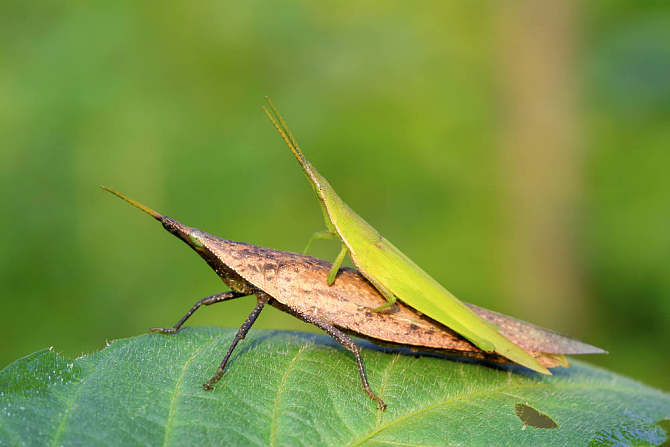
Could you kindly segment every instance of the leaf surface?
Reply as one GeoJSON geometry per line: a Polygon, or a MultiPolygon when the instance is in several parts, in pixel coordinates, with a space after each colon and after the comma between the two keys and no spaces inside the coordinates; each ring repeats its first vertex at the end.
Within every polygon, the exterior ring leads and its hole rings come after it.
{"type": "Polygon", "coordinates": [[[512,366],[508,369],[425,356],[419,357],[396,351],[383,351],[364,342],[362,353],[372,387],[387,403],[388,411],[381,413],[362,390],[353,356],[324,335],[254,330],[240,343],[215,391],[203,392],[202,385],[214,372],[236,331],[219,328],[186,328],[172,336],[153,334],[118,340],[101,351],[70,361],[48,348],[18,360],[0,372],[0,446],[9,445],[175,445],[336,445],[340,446],[551,445],[661,445],[667,438],[663,422],[670,417],[670,396],[629,379],[576,361],[571,368],[557,368],[553,377],[541,376],[512,366]],[[517,416],[519,405],[551,418],[558,427],[546,430],[528,425],[517,416]]]}

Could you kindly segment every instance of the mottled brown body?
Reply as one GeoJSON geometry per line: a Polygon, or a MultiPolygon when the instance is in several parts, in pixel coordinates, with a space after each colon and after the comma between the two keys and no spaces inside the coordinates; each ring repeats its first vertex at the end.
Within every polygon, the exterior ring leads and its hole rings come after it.
{"type": "MultiPolygon", "coordinates": [[[[245,243],[225,240],[203,232],[206,247],[214,257],[246,281],[274,298],[274,306],[300,314],[307,314],[353,334],[375,341],[461,354],[468,357],[483,358],[498,362],[507,363],[504,358],[485,353],[443,325],[400,303],[391,312],[371,312],[386,301],[379,293],[357,270],[346,268],[340,270],[337,281],[329,287],[325,280],[333,263],[306,255],[270,249],[245,243]]],[[[565,366],[560,357],[545,354],[574,354],[599,353],[604,351],[592,346],[533,325],[474,305],[468,304],[478,315],[499,326],[501,333],[530,353],[545,367],[565,366]]]]}

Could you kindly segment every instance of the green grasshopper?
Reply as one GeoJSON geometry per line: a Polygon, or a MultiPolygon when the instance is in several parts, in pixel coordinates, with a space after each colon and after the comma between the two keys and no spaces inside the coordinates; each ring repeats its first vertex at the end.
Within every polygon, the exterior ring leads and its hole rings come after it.
{"type": "Polygon", "coordinates": [[[396,298],[409,306],[446,326],[468,340],[484,352],[497,354],[537,372],[550,375],[550,371],[529,354],[500,333],[496,325],[483,319],[442,286],[372,227],[343,201],[328,182],[305,157],[295,138],[271,100],[266,97],[269,108],[262,108],[295,156],[311,184],[321,204],[326,230],[314,234],[307,245],[306,251],[314,239],[340,239],[341,249],[334,262],[327,278],[328,285],[334,284],[340,266],[348,253],[357,268],[374,286],[386,300],[385,304],[373,310],[377,312],[394,305],[396,298]]]}

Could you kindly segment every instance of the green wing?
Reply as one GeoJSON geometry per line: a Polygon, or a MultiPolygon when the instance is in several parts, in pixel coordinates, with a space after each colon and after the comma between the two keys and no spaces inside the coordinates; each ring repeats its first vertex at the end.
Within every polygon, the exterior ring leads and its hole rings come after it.
{"type": "Polygon", "coordinates": [[[354,263],[364,276],[374,285],[385,295],[389,292],[406,304],[455,331],[486,352],[494,352],[514,362],[541,373],[550,374],[549,370],[540,365],[532,356],[499,333],[495,326],[480,317],[448,291],[381,235],[346,204],[304,156],[288,128],[272,103],[267,99],[277,119],[265,108],[266,113],[291,149],[311,183],[321,203],[325,222],[329,231],[336,233],[347,247],[354,263]]]}

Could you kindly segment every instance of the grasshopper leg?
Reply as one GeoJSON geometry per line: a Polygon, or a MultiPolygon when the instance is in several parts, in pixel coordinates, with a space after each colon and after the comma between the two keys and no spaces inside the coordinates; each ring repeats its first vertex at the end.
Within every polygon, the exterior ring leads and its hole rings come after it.
{"type": "Polygon", "coordinates": [[[323,325],[319,326],[335,339],[339,342],[347,349],[351,351],[355,356],[359,372],[362,382],[363,388],[370,398],[376,401],[378,409],[384,411],[386,406],[382,399],[377,396],[372,390],[369,384],[365,370],[358,347],[352,339],[341,331],[333,326],[328,325],[323,325]]]}
{"type": "Polygon", "coordinates": [[[336,234],[328,230],[322,230],[324,231],[315,232],[310,238],[305,248],[302,253],[307,254],[312,244],[316,240],[329,240],[338,238],[336,234]]]}
{"type": "Polygon", "coordinates": [[[376,401],[378,409],[384,411],[386,406],[382,399],[377,396],[372,390],[369,384],[364,365],[361,358],[359,349],[354,340],[333,325],[324,322],[308,314],[298,312],[292,308],[289,312],[304,321],[313,324],[323,330],[341,344],[348,350],[352,352],[356,360],[363,387],[365,391],[372,400],[376,401]]]}
{"type": "Polygon", "coordinates": [[[239,342],[244,339],[249,330],[256,320],[265,305],[271,300],[270,296],[264,293],[257,293],[258,302],[257,305],[249,315],[236,334],[231,345],[228,350],[224,358],[217,369],[216,374],[203,385],[203,390],[210,390],[214,389],[213,385],[221,379],[227,363],[232,353],[239,342]]]}
{"type": "Polygon", "coordinates": [[[344,244],[342,244],[341,249],[339,253],[334,261],[328,276],[327,282],[329,286],[333,284],[336,278],[336,276],[345,258],[349,251],[347,246],[344,244]]]}
{"type": "Polygon", "coordinates": [[[350,351],[354,354],[357,364],[362,383],[363,388],[370,398],[376,401],[378,409],[384,411],[386,406],[382,399],[377,396],[372,390],[369,384],[363,363],[360,354],[359,349],[355,342],[347,335],[335,327],[318,321],[313,323],[321,328],[350,351]]]}
{"type": "Polygon", "coordinates": [[[389,290],[384,287],[380,284],[375,281],[370,281],[373,285],[387,301],[383,304],[373,309],[372,308],[372,312],[379,312],[389,308],[395,304],[396,300],[396,296],[389,290]]]}
{"type": "Polygon", "coordinates": [[[148,331],[151,333],[172,334],[176,333],[190,316],[202,305],[209,305],[245,296],[247,296],[247,294],[231,291],[220,293],[206,297],[200,300],[171,328],[152,328],[148,331]]]}
{"type": "Polygon", "coordinates": [[[373,309],[372,308],[372,312],[380,312],[385,310],[389,308],[394,305],[396,301],[396,297],[393,295],[390,300],[387,300],[387,302],[373,309]]]}

